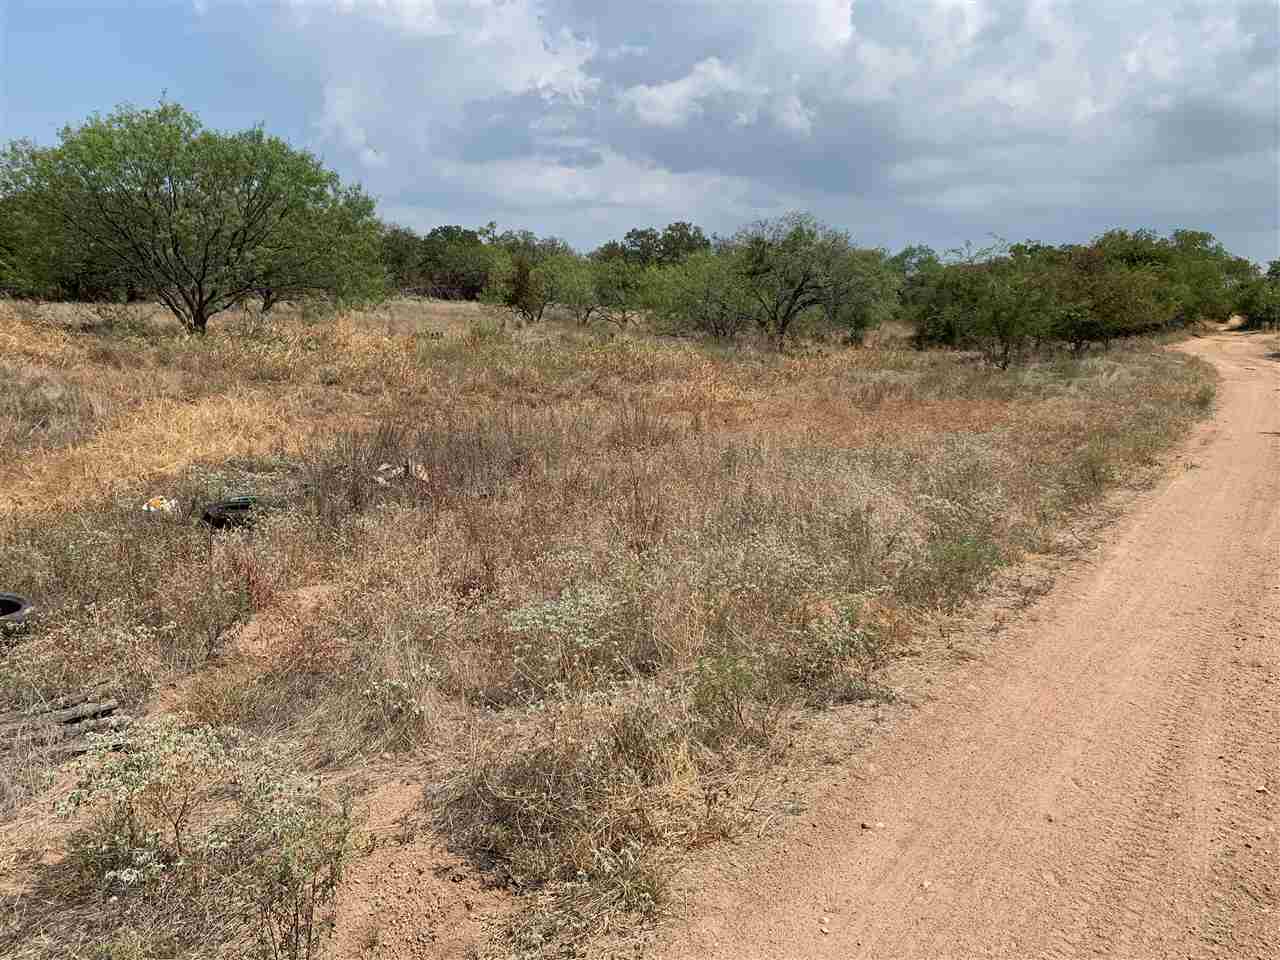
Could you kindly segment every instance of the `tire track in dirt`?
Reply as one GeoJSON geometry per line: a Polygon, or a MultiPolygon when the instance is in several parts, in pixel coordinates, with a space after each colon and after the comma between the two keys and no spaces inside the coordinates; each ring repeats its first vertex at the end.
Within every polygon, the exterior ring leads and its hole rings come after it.
{"type": "Polygon", "coordinates": [[[875,778],[854,774],[821,797],[810,816],[779,840],[738,852],[736,870],[712,866],[692,878],[693,905],[653,952],[664,957],[1128,957],[1280,957],[1280,840],[1276,833],[1280,769],[1280,446],[1280,364],[1266,360],[1259,338],[1232,333],[1195,340],[1180,348],[1214,363],[1222,376],[1217,414],[1188,443],[1190,462],[1140,498],[1093,563],[1078,565],[984,660],[967,670],[958,689],[924,706],[865,758],[875,778]]]}

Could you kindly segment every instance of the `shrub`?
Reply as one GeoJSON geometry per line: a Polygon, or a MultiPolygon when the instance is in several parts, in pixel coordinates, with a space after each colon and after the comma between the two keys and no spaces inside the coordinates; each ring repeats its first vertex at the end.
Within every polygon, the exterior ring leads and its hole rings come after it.
{"type": "Polygon", "coordinates": [[[667,872],[659,852],[662,843],[691,829],[693,813],[680,806],[681,785],[693,777],[688,719],[678,700],[652,688],[640,687],[621,703],[603,709],[580,702],[567,703],[543,716],[536,742],[514,750],[511,744],[487,743],[474,755],[473,762],[435,790],[437,825],[486,862],[508,874],[518,885],[536,889],[554,883],[563,906],[581,922],[591,923],[619,910],[651,917],[664,904],[667,872]]]}
{"type": "Polygon", "coordinates": [[[771,743],[782,719],[795,697],[783,683],[766,653],[735,645],[726,645],[701,659],[696,666],[691,691],[691,709],[701,722],[700,737],[713,747],[726,740],[739,740],[765,747],[771,743]]]}
{"type": "Polygon", "coordinates": [[[261,956],[293,960],[315,957],[332,919],[333,897],[350,849],[352,822],[350,803],[326,803],[311,786],[292,775],[280,753],[259,743],[238,743],[230,733],[205,726],[186,727],[171,716],[132,724],[110,734],[92,734],[76,788],[57,805],[64,817],[91,809],[93,818],[76,843],[73,865],[116,896],[127,897],[117,917],[124,926],[132,916],[162,907],[174,914],[169,922],[179,938],[215,919],[229,938],[236,929],[254,939],[261,956]]]}
{"type": "Polygon", "coordinates": [[[691,255],[684,263],[663,269],[658,276],[655,293],[656,315],[662,328],[668,333],[701,333],[725,340],[732,340],[755,323],[748,291],[740,281],[730,257],[708,251],[700,251],[691,255]]]}
{"type": "Polygon", "coordinates": [[[1242,285],[1236,292],[1234,310],[1245,318],[1247,327],[1262,329],[1280,329],[1280,271],[1276,271],[1278,275],[1275,279],[1266,277],[1257,278],[1242,285]]]}
{"type": "Polygon", "coordinates": [[[538,696],[593,688],[636,672],[652,672],[658,655],[635,601],[600,583],[566,588],[556,599],[526,604],[507,615],[507,627],[516,639],[513,645],[515,671],[538,696]]]}
{"type": "Polygon", "coordinates": [[[859,341],[867,329],[890,314],[900,280],[883,251],[854,248],[847,234],[821,223],[809,214],[794,212],[777,219],[760,221],[746,226],[720,246],[720,255],[733,257],[733,270],[750,306],[750,316],[761,331],[781,344],[798,326],[817,316],[859,341]]]}

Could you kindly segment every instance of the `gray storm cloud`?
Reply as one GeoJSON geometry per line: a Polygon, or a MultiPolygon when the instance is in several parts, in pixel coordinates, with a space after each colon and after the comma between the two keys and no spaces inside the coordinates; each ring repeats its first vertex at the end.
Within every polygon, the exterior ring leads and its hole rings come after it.
{"type": "Polygon", "coordinates": [[[380,196],[385,210],[413,226],[498,219],[591,246],[634,226],[691,218],[712,230],[729,231],[745,219],[802,206],[870,243],[893,246],[920,241],[945,246],[991,234],[1059,241],[1083,238],[1106,226],[1208,228],[1235,250],[1259,260],[1277,256],[1280,156],[1277,138],[1277,5],[1273,2],[1110,3],[978,0],[743,2],[677,0],[617,5],[572,0],[481,2],[414,0],[293,0],[266,7],[207,3],[205,17],[260,17],[264,22],[253,56],[273,57],[271,37],[288,30],[294,57],[309,59],[325,84],[310,126],[332,160],[380,196]]]}

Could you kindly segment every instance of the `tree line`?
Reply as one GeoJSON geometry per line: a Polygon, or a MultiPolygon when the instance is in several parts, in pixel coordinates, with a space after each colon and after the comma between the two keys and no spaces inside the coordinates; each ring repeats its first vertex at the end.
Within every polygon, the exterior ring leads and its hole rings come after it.
{"type": "Polygon", "coordinates": [[[750,334],[777,342],[813,331],[834,333],[854,342],[886,319],[910,323],[917,345],[979,350],[992,363],[1006,367],[1041,343],[1064,343],[1077,351],[1121,337],[1240,314],[1249,325],[1280,327],[1280,260],[1266,271],[1228,252],[1210,233],[1112,230],[1084,244],[996,243],[940,253],[922,245],[896,252],[857,245],[849,234],[801,211],[748,224],[729,236],[708,236],[695,224],[679,220],[662,228],[636,228],[584,255],[561,239],[521,230],[443,225],[422,234],[378,219],[374,202],[359,185],[345,184],[316,157],[258,129],[228,134],[207,129],[184,107],[163,102],[149,110],[126,106],[62,130],[56,147],[15,140],[0,155],[0,291],[11,296],[76,300],[160,300],[191,332],[204,332],[211,316],[249,301],[265,311],[282,301],[316,297],[353,304],[400,293],[489,303],[523,323],[538,323],[551,310],[579,324],[645,322],[660,332],[735,340],[750,334]]]}

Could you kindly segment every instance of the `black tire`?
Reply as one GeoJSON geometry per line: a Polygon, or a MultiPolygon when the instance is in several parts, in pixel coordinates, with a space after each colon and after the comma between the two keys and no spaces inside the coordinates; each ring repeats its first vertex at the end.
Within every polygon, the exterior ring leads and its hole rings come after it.
{"type": "Polygon", "coordinates": [[[0,592],[0,626],[19,626],[25,624],[34,611],[34,607],[27,598],[16,594],[0,592]]]}
{"type": "Polygon", "coordinates": [[[200,520],[214,530],[220,530],[252,526],[256,519],[256,497],[235,497],[210,504],[206,507],[200,520]]]}

